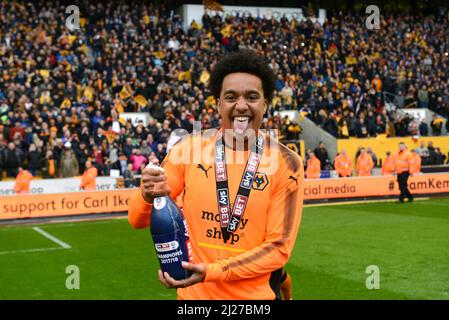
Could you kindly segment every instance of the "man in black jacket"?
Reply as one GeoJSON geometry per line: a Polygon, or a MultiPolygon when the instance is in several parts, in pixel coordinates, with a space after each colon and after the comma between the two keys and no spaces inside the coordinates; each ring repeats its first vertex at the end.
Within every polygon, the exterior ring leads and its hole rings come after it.
{"type": "Polygon", "coordinates": [[[326,150],[324,142],[320,141],[319,145],[314,151],[315,156],[320,160],[321,166],[321,170],[327,170],[326,165],[328,165],[330,161],[329,162],[329,158],[327,150],[326,150]]]}
{"type": "Polygon", "coordinates": [[[2,155],[2,159],[3,167],[6,171],[8,177],[16,177],[18,173],[18,169],[22,164],[23,160],[21,156],[21,150],[16,148],[15,144],[11,141],[8,145],[7,149],[4,149],[2,155]]]}

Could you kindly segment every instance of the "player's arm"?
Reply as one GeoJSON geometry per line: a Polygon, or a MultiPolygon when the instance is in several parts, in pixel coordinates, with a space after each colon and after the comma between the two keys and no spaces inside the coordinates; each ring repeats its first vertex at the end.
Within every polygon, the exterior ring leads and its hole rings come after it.
{"type": "Polygon", "coordinates": [[[269,208],[265,240],[261,245],[240,255],[212,263],[207,265],[206,275],[204,281],[208,282],[219,281],[232,281],[242,279],[255,277],[272,272],[284,266],[290,257],[296,240],[302,213],[304,180],[304,170],[301,159],[296,155],[289,160],[291,165],[295,166],[294,170],[286,169],[281,175],[277,186],[273,192],[272,201],[269,208]]]}
{"type": "Polygon", "coordinates": [[[144,228],[149,226],[152,207],[152,203],[154,196],[164,196],[170,194],[171,199],[176,199],[181,193],[184,188],[184,165],[181,163],[177,164],[173,159],[175,152],[177,152],[177,148],[173,148],[163,161],[162,166],[164,169],[164,175],[159,170],[152,168],[145,168],[142,172],[141,185],[131,198],[128,213],[128,220],[132,227],[137,229],[144,228]]]}

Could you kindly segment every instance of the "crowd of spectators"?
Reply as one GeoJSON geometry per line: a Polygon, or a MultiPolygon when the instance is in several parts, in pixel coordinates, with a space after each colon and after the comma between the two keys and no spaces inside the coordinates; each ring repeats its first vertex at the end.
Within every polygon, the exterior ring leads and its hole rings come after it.
{"type": "MultiPolygon", "coordinates": [[[[339,14],[332,17],[322,26],[309,20],[295,21],[268,19],[257,17],[226,17],[204,15],[201,24],[192,23],[187,31],[183,30],[180,16],[162,5],[157,7],[151,3],[100,2],[81,7],[80,30],[68,32],[65,22],[65,7],[56,1],[38,2],[39,6],[25,1],[2,2],[0,7],[0,166],[8,176],[15,176],[20,166],[27,165],[32,172],[47,177],[63,177],[83,174],[87,160],[92,160],[100,175],[108,175],[112,168],[129,178],[140,172],[150,157],[164,158],[170,132],[178,127],[192,131],[194,121],[200,121],[203,129],[219,126],[220,121],[215,105],[215,99],[208,90],[209,71],[224,53],[246,47],[265,55],[277,77],[274,99],[263,124],[263,129],[278,129],[281,139],[297,140],[302,130],[297,122],[279,116],[276,111],[296,109],[335,136],[342,137],[356,136],[363,137],[386,133],[391,136],[411,135],[422,127],[393,112],[387,112],[383,91],[395,93],[398,100],[405,91],[404,105],[419,104],[447,117],[449,95],[447,18],[443,16],[385,16],[379,31],[368,31],[362,18],[339,14]],[[144,112],[151,115],[150,123],[134,125],[120,116],[124,112],[144,112]]],[[[432,125],[430,134],[438,131],[432,125]]]]}
{"type": "Polygon", "coordinates": [[[415,150],[419,155],[421,158],[421,165],[425,166],[432,165],[438,165],[449,164],[449,157],[442,153],[440,148],[433,145],[433,142],[429,141],[427,145],[427,147],[424,142],[420,142],[420,147],[415,149],[415,150]]]}
{"type": "Polygon", "coordinates": [[[305,58],[301,65],[302,89],[298,95],[302,96],[298,104],[309,113],[315,122],[338,138],[357,137],[371,137],[384,133],[390,136],[436,135],[442,132],[432,128],[431,132],[426,123],[402,113],[388,110],[386,103],[392,101],[397,108],[417,107],[430,109],[441,115],[439,121],[448,116],[449,106],[449,80],[448,73],[449,37],[446,31],[448,22],[447,15],[433,16],[384,16],[379,30],[371,31],[366,28],[360,16],[337,15],[321,28],[318,26],[311,32],[316,33],[304,48],[302,54],[305,58]]]}

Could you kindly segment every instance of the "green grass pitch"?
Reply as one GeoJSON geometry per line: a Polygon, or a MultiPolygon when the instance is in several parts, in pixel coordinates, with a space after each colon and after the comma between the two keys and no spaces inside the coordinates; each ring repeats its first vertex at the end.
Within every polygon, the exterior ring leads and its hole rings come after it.
{"type": "MultiPolygon", "coordinates": [[[[391,202],[305,207],[295,250],[286,268],[292,277],[294,299],[449,299],[449,198],[440,198],[401,204],[391,202]],[[380,273],[380,289],[368,290],[365,285],[367,277],[366,268],[370,265],[377,265],[380,273]]],[[[27,225],[0,227],[0,299],[176,299],[176,291],[165,289],[157,280],[158,266],[148,229],[133,231],[125,218],[102,221],[77,222],[37,225],[45,232],[71,246],[65,249],[34,230],[34,225],[27,225]],[[70,290],[66,289],[66,268],[70,265],[77,265],[80,271],[80,290],[70,290]]]]}

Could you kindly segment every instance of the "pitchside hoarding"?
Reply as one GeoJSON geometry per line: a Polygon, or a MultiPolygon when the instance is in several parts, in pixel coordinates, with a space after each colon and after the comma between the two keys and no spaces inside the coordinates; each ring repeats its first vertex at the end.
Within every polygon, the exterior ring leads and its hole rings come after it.
{"type": "Polygon", "coordinates": [[[0,197],[0,220],[5,219],[12,219],[77,215],[83,214],[98,213],[125,212],[128,210],[128,202],[134,190],[132,189],[124,190],[112,190],[107,192],[103,191],[74,192],[54,194],[28,195],[20,195],[0,197]]]}
{"type": "MultiPolygon", "coordinates": [[[[30,194],[50,194],[81,191],[80,187],[81,177],[76,178],[50,179],[34,180],[30,181],[30,194]]],[[[96,177],[96,190],[108,190],[117,189],[116,183],[116,178],[108,177],[96,177]]],[[[14,187],[15,181],[2,181],[0,184],[0,197],[3,196],[15,195],[14,187]]]]}
{"type": "MultiPolygon", "coordinates": [[[[74,215],[96,213],[127,212],[130,199],[137,189],[122,189],[118,190],[62,193],[55,194],[0,196],[0,220],[26,218],[74,215]]],[[[327,179],[312,179],[304,181],[304,201],[310,201],[336,199],[346,199],[395,196],[399,195],[399,191],[395,176],[376,176],[374,177],[362,177],[327,179]]],[[[409,188],[414,195],[425,194],[440,194],[449,193],[449,173],[442,174],[423,174],[411,176],[409,180],[409,188]]]]}
{"type": "MultiPolygon", "coordinates": [[[[304,196],[304,200],[341,199],[379,197],[398,196],[400,192],[397,181],[397,177],[392,175],[386,176],[357,177],[345,178],[323,179],[315,179],[305,180],[304,196]]],[[[420,174],[411,176],[408,181],[409,190],[414,194],[426,194],[449,193],[449,172],[442,174],[420,174]]]]}

